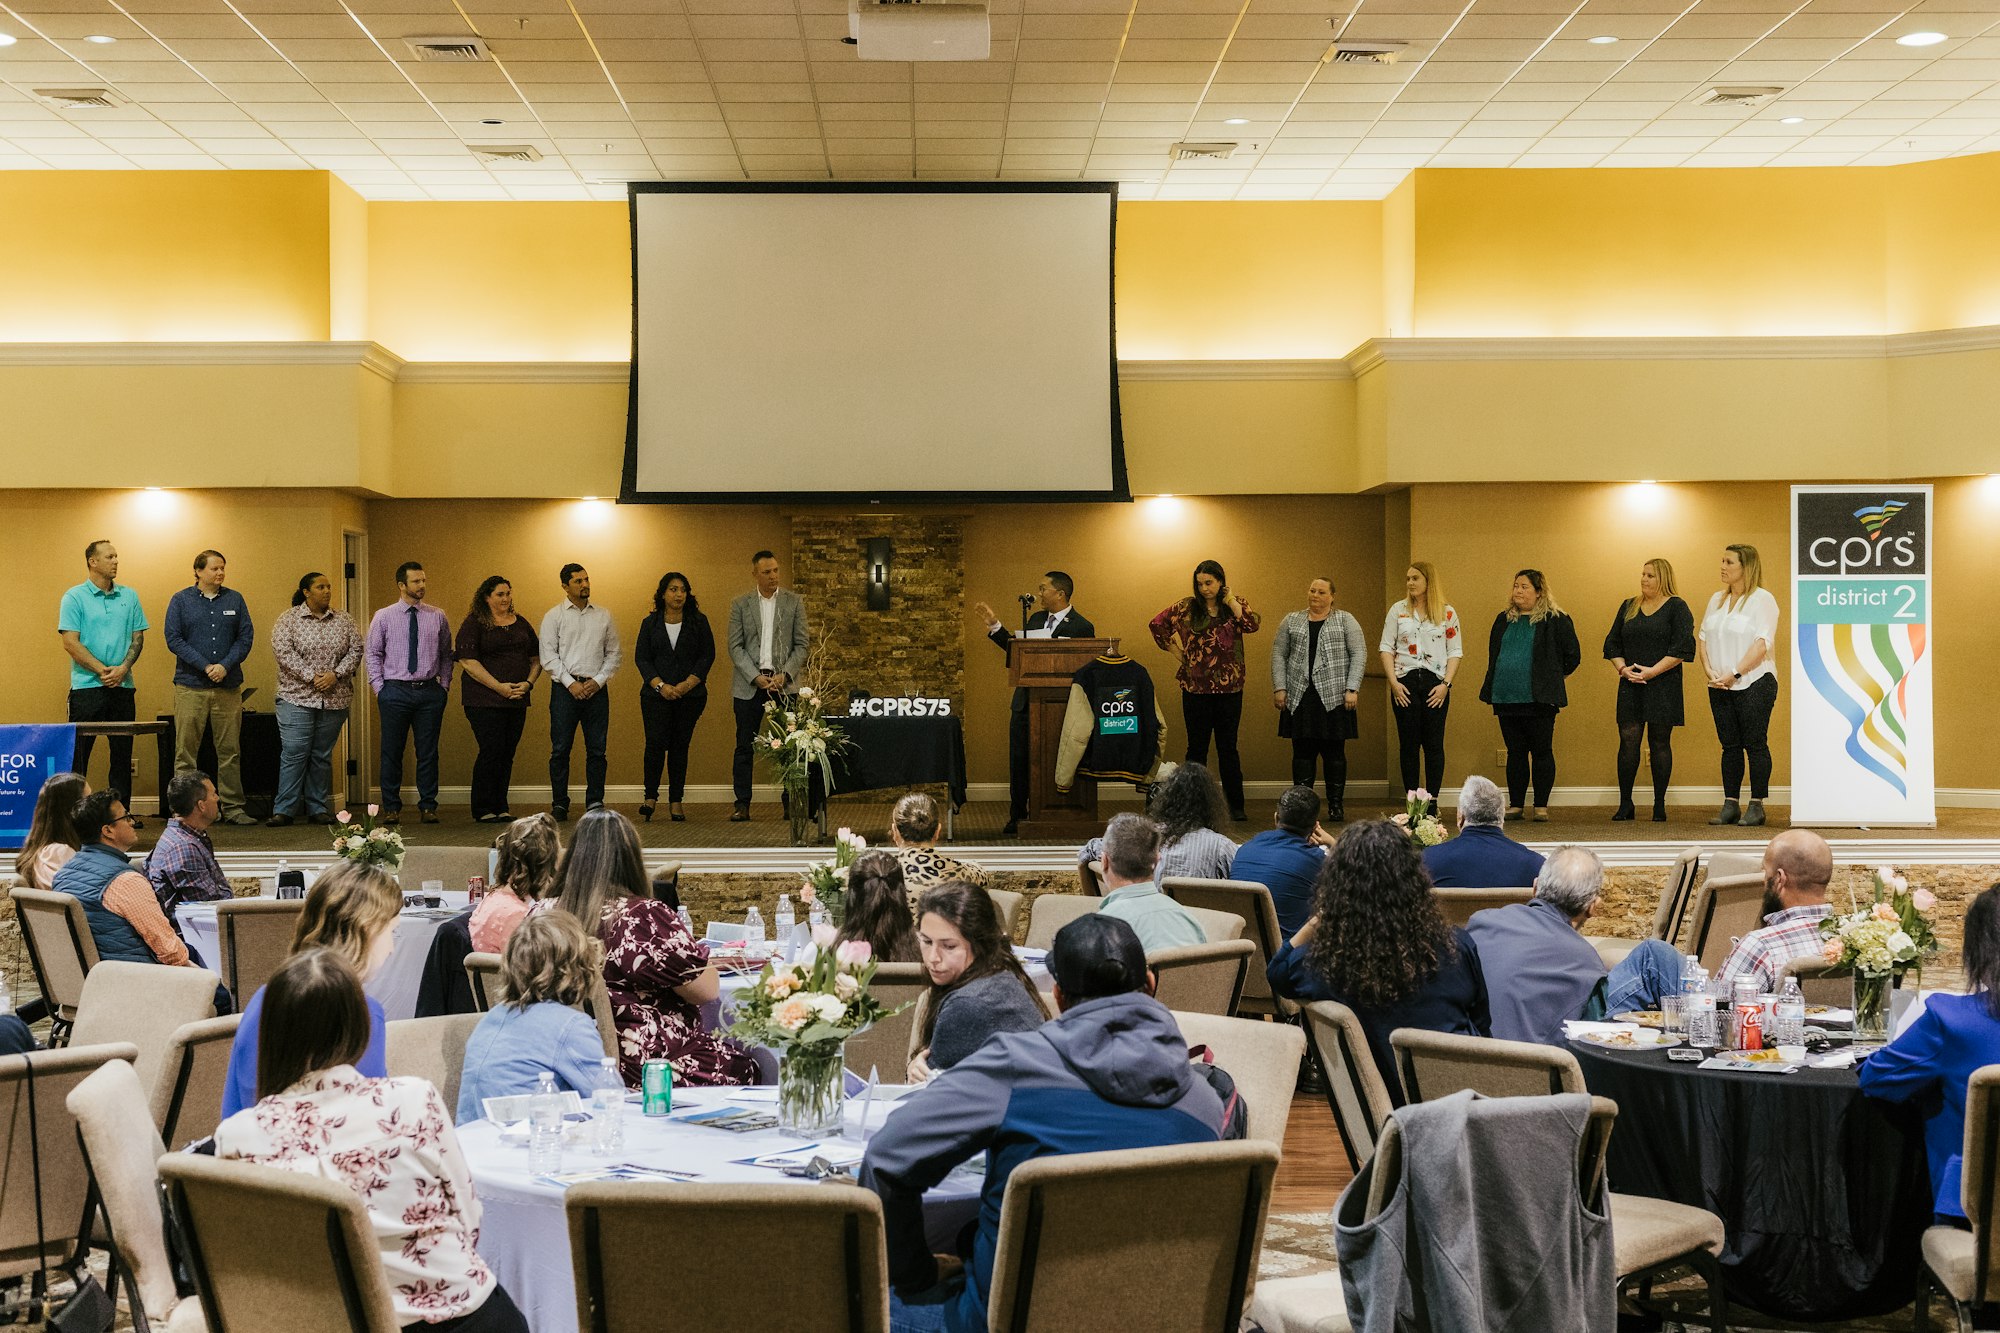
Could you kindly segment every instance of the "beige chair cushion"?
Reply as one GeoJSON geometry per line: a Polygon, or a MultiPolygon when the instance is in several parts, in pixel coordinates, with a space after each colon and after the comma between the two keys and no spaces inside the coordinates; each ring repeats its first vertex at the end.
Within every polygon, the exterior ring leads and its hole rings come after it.
{"type": "Polygon", "coordinates": [[[1638,947],[1639,942],[1602,936],[1586,936],[1607,969],[1614,967],[1638,947]]]}
{"type": "Polygon", "coordinates": [[[988,889],[988,896],[992,900],[999,915],[1004,935],[1011,941],[1016,939],[1016,924],[1024,894],[1018,892],[996,889],[988,889]]]}
{"type": "Polygon", "coordinates": [[[1202,930],[1207,942],[1214,943],[1244,938],[1245,921],[1239,914],[1200,907],[1185,906],[1183,908],[1202,930]]]}
{"type": "Polygon", "coordinates": [[[449,1114],[456,1111],[467,1043],[483,1015],[465,1014],[390,1021],[386,1025],[386,1070],[391,1077],[411,1076],[425,1078],[439,1093],[449,1114]]]}
{"type": "Polygon", "coordinates": [[[1296,1025],[1176,1011],[1174,1016],[1189,1047],[1208,1046],[1216,1065],[1231,1076],[1246,1110],[1246,1135],[1282,1147],[1305,1047],[1305,1033],[1296,1025]]]}
{"type": "Polygon", "coordinates": [[[155,1130],[145,1094],[130,1063],[115,1059],[97,1069],[70,1091],[65,1103],[76,1120],[120,1255],[133,1275],[147,1313],[154,1321],[171,1312],[178,1300],[169,1261],[157,1190],[159,1178],[155,1164],[165,1150],[155,1130]]]}
{"type": "Polygon", "coordinates": [[[1251,1320],[1266,1333],[1351,1333],[1352,1327],[1345,1306],[1341,1279],[1337,1269],[1323,1273],[1259,1281],[1250,1311],[1251,1320]]]}
{"type": "Polygon", "coordinates": [[[1616,1269],[1621,1274],[1637,1273],[1701,1248],[1718,1255],[1724,1243],[1724,1229],[1719,1217],[1702,1209],[1652,1198],[1612,1193],[1610,1200],[1616,1269]]]}
{"type": "Polygon", "coordinates": [[[134,1065],[142,1086],[150,1090],[157,1081],[173,1034],[185,1025],[213,1018],[218,974],[202,968],[161,966],[157,963],[101,962],[86,977],[71,1040],[76,1046],[130,1041],[139,1053],[134,1065]]]}
{"type": "Polygon", "coordinates": [[[1967,1302],[1972,1300],[1976,1265],[1976,1243],[1973,1233],[1953,1227],[1929,1227],[1922,1236],[1922,1254],[1925,1262],[1937,1279],[1940,1286],[1956,1301],[1967,1302]]]}
{"type": "Polygon", "coordinates": [[[1038,896],[1031,905],[1026,942],[1027,948],[1051,949],[1055,936],[1065,926],[1074,920],[1097,911],[1101,905],[1101,898],[1093,895],[1049,893],[1038,896]]]}

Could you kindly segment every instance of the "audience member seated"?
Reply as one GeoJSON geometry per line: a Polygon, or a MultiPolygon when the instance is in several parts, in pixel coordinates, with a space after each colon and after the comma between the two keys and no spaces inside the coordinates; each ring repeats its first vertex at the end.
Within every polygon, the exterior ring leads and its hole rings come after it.
{"type": "Polygon", "coordinates": [[[892,810],[891,837],[909,895],[908,908],[914,911],[923,890],[940,883],[954,881],[985,886],[988,882],[987,872],[980,866],[939,852],[934,845],[941,828],[941,818],[937,802],[925,792],[911,792],[900,799],[892,810]]]}
{"type": "Polygon", "coordinates": [[[541,1074],[553,1073],[559,1089],[573,1090],[587,1101],[595,1088],[606,1056],[598,1025],[580,1008],[590,997],[596,967],[595,946],[568,912],[539,912],[525,919],[507,940],[501,974],[508,998],[485,1014],[468,1039],[456,1116],[460,1124],[482,1118],[484,1099],[534,1092],[541,1074]]]}
{"type": "Polygon", "coordinates": [[[606,807],[589,811],[580,821],[558,877],[555,905],[571,914],[604,944],[603,970],[620,1044],[620,1074],[628,1087],[638,1087],[643,1061],[662,1058],[672,1061],[678,1082],[693,1085],[746,1084],[758,1076],[755,1060],[747,1049],[721,1034],[702,1030],[700,1007],[720,996],[720,979],[705,950],[670,906],[650,898],[638,835],[628,819],[606,807]]]}
{"type": "Polygon", "coordinates": [[[515,820],[494,840],[497,853],[494,881],[484,898],[473,908],[469,923],[470,939],[475,952],[502,953],[512,932],[528,914],[532,904],[550,897],[555,888],[562,850],[555,820],[545,812],[515,820]]]}
{"type": "MultiPolygon", "coordinates": [[[[381,866],[340,859],[319,874],[305,895],[290,952],[321,948],[339,955],[366,986],[393,953],[395,926],[401,907],[401,890],[395,877],[381,866]]],[[[232,1044],[221,1113],[225,1118],[253,1104],[257,1098],[257,1066],[265,987],[261,987],[250,997],[232,1044]]],[[[373,995],[364,997],[370,1023],[368,1044],[355,1061],[361,1075],[373,1078],[386,1077],[386,1012],[373,995]]]]}
{"type": "Polygon", "coordinates": [[[1963,954],[1966,994],[1928,993],[1922,1013],[1889,1044],[1870,1055],[1859,1071],[1859,1086],[1865,1094],[1894,1102],[1919,1102],[1926,1112],[1925,1138],[1936,1214],[1962,1219],[1961,1173],[1967,1091],[1970,1075],[1983,1066],[2000,1063],[2000,884],[1979,893],[1965,914],[1963,954]]]}
{"type": "Polygon", "coordinates": [[[1486,992],[1477,945],[1465,930],[1449,928],[1434,898],[1414,843],[1403,830],[1389,820],[1351,824],[1338,836],[1317,885],[1315,914],[1268,964],[1268,977],[1275,993],[1300,1002],[1335,1000],[1352,1008],[1366,1032],[1371,1053],[1394,1102],[1403,1102],[1389,1038],[1394,1029],[1411,1028],[1479,1036],[1491,1035],[1486,992]]]}
{"type": "Polygon", "coordinates": [[[163,912],[171,919],[176,908],[184,902],[220,901],[234,896],[219,866],[208,830],[221,819],[221,807],[216,788],[206,775],[195,771],[178,772],[167,786],[168,807],[173,814],[145,862],[146,875],[163,912]]]}
{"type": "Polygon", "coordinates": [[[40,1049],[27,1023],[18,1015],[10,1013],[0,1016],[0,1056],[23,1054],[40,1049]]]}
{"type": "MultiPolygon", "coordinates": [[[[1229,823],[1225,797],[1215,776],[1202,764],[1185,763],[1153,787],[1146,813],[1165,830],[1158,876],[1230,879],[1238,845],[1221,830],[1229,823]]],[[[1088,840],[1079,851],[1078,864],[1104,860],[1104,837],[1088,840]]]]}
{"type": "Polygon", "coordinates": [[[1764,926],[1740,937],[1715,978],[1725,996],[1737,976],[1755,976],[1760,993],[1775,991],[1784,965],[1794,959],[1822,956],[1823,940],[1818,923],[1832,911],[1827,896],[1833,865],[1830,846],[1818,833],[1805,829],[1789,829],[1770,840],[1762,857],[1764,926]]]}
{"type": "Polygon", "coordinates": [[[1151,997],[1144,949],[1127,924],[1096,913],[1071,922],[1058,934],[1049,956],[1059,1017],[1033,1031],[1002,1034],[911,1097],[909,1106],[888,1119],[867,1145],[860,1181],[882,1197],[892,1298],[892,1331],[984,1333],[1002,1200],[1011,1171],[1024,1162],[1052,1154],[1211,1142],[1222,1136],[1223,1103],[1186,1057],[1187,1047],[1171,1013],[1151,997]],[[983,1151],[988,1152],[977,1225],[966,1256],[934,1256],[927,1242],[921,1200],[951,1169],[983,1151]]]}
{"type": "Polygon", "coordinates": [[[1229,878],[1264,885],[1270,890],[1280,928],[1287,936],[1299,930],[1311,913],[1315,885],[1332,839],[1319,824],[1321,798],[1312,786],[1292,786],[1279,796],[1272,829],[1256,834],[1237,850],[1229,878]]]}
{"type": "Polygon", "coordinates": [[[83,775],[71,772],[52,775],[40,788],[27,837],[15,856],[15,868],[28,888],[45,891],[50,889],[57,871],[75,855],[81,844],[74,825],[75,806],[91,792],[83,775]]]}
{"type": "MultiPolygon", "coordinates": [[[[215,1134],[215,1156],[342,1181],[362,1199],[373,1226],[392,1299],[403,1326],[431,1333],[527,1333],[528,1324],[476,1251],[481,1212],[471,1175],[439,1092],[423,1079],[370,1077],[354,1067],[371,1041],[372,1021],[360,979],[342,956],[329,949],[312,948],[291,955],[265,986],[256,1104],[225,1119],[215,1134]]],[[[273,1254],[267,1261],[281,1267],[286,1257],[273,1254]]]]}
{"type": "Polygon", "coordinates": [[[844,921],[835,938],[836,945],[856,940],[869,945],[876,963],[915,963],[921,960],[903,867],[899,854],[878,849],[862,853],[849,867],[844,921]]]}
{"type": "Polygon", "coordinates": [[[1436,888],[1516,888],[1533,886],[1544,862],[1540,854],[1509,839],[1502,829],[1505,809],[1504,796],[1491,780],[1477,775],[1468,778],[1461,789],[1456,814],[1458,830],[1455,836],[1422,851],[1422,862],[1436,888]]]}
{"type": "Polygon", "coordinates": [[[1103,837],[1103,894],[1098,912],[1122,919],[1132,926],[1147,952],[1207,943],[1205,932],[1184,907],[1159,889],[1158,868],[1162,855],[1160,826],[1148,817],[1125,812],[1112,818],[1103,837]]]}
{"type": "Polygon", "coordinates": [[[995,1033],[1033,1030],[1048,1017],[1040,995],[1015,956],[997,907],[982,887],[952,882],[926,890],[920,905],[916,935],[930,984],[923,1002],[916,1054],[910,1063],[909,1082],[921,1083],[978,1051],[995,1033]]]}

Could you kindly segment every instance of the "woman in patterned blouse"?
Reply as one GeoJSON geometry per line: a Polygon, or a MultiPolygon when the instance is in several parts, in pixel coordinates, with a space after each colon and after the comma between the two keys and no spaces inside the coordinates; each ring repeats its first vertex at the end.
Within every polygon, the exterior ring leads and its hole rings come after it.
{"type": "Polygon", "coordinates": [[[623,814],[602,808],[587,813],[578,825],[557,882],[555,907],[571,912],[605,947],[604,974],[620,1044],[621,1074],[629,1087],[639,1086],[642,1063],[649,1059],[669,1059],[679,1082],[696,1085],[745,1084],[757,1079],[756,1062],[745,1047],[703,1027],[700,1008],[719,997],[721,981],[705,950],[668,904],[651,899],[636,829],[623,814]]]}
{"type": "Polygon", "coordinates": [[[1463,640],[1455,610],[1447,602],[1433,566],[1428,561],[1413,562],[1406,571],[1406,597],[1389,608],[1378,648],[1388,677],[1399,742],[1401,775],[1406,791],[1430,791],[1432,810],[1444,780],[1444,740],[1451,688],[1462,658],[1463,640]]]}
{"type": "Polygon", "coordinates": [[[1156,645],[1175,654],[1180,663],[1175,676],[1182,689],[1183,718],[1187,731],[1186,762],[1206,765],[1211,735],[1216,743],[1217,765],[1231,817],[1240,823],[1245,820],[1243,779],[1238,743],[1245,678],[1243,636],[1257,631],[1261,620],[1227,584],[1222,565],[1209,559],[1198,564],[1193,575],[1193,595],[1166,608],[1149,623],[1156,645]]]}
{"type": "Polygon", "coordinates": [[[526,1320],[477,1253],[480,1210],[468,1168],[440,1093],[423,1078],[368,1078],[353,1068],[369,1041],[370,1023],[361,982],[348,962],[330,949],[307,949],[288,958],[267,982],[258,1063],[258,1102],[224,1121],[215,1132],[216,1156],[343,1181],[360,1196],[369,1215],[396,1310],[403,1325],[440,1333],[528,1333],[526,1320]]]}

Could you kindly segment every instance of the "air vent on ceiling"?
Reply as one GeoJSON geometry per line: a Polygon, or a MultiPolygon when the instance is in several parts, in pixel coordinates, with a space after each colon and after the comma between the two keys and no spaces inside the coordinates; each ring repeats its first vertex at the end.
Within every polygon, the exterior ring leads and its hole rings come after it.
{"type": "Polygon", "coordinates": [[[470,150],[480,157],[493,161],[531,163],[541,160],[542,155],[537,148],[529,145],[475,145],[468,145],[470,150]]]}
{"type": "Polygon", "coordinates": [[[1407,49],[1407,43],[1391,41],[1338,41],[1327,55],[1328,60],[1339,63],[1372,63],[1393,66],[1407,49]]]}
{"type": "Polygon", "coordinates": [[[1240,145],[1233,142],[1210,142],[1204,143],[1183,142],[1170,145],[1170,156],[1173,161],[1210,160],[1228,159],[1240,145]]]}
{"type": "Polygon", "coordinates": [[[106,88],[63,88],[59,89],[34,89],[33,94],[60,109],[68,110],[73,109],[108,108],[122,105],[122,99],[106,88]]]}
{"type": "Polygon", "coordinates": [[[402,39],[418,61],[457,63],[478,62],[490,59],[484,39],[474,36],[415,36],[402,39]]]}
{"type": "Polygon", "coordinates": [[[1695,99],[1696,104],[1739,107],[1754,107],[1759,106],[1781,95],[1786,89],[1774,86],[1717,86],[1707,90],[1695,99]]]}

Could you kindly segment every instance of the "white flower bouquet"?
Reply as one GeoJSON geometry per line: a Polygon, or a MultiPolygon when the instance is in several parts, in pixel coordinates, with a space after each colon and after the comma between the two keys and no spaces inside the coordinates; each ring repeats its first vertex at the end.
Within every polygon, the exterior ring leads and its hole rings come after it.
{"type": "Polygon", "coordinates": [[[349,811],[341,810],[334,819],[332,851],[339,857],[368,864],[379,864],[393,873],[401,866],[407,849],[398,829],[375,822],[380,806],[369,804],[361,821],[357,824],[349,811]]]}

